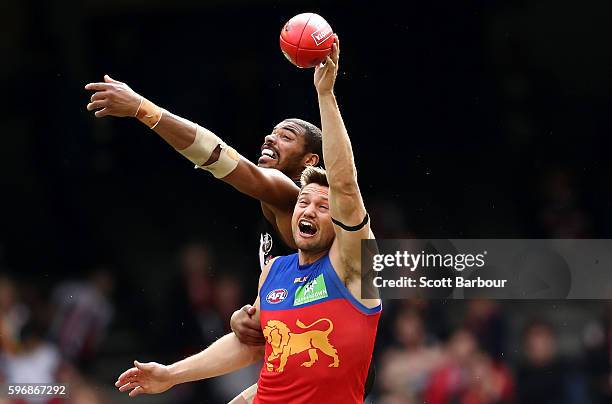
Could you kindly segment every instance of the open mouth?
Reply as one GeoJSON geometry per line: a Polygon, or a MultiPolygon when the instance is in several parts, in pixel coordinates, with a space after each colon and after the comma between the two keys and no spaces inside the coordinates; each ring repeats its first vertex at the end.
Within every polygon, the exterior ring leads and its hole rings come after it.
{"type": "Polygon", "coordinates": [[[261,155],[258,161],[260,163],[266,163],[274,160],[278,160],[278,154],[275,149],[267,145],[263,145],[261,151],[261,155]]]}
{"type": "Polygon", "coordinates": [[[317,232],[317,230],[316,226],[312,223],[305,220],[300,220],[298,224],[298,226],[300,233],[303,237],[310,237],[314,236],[317,232]]]}

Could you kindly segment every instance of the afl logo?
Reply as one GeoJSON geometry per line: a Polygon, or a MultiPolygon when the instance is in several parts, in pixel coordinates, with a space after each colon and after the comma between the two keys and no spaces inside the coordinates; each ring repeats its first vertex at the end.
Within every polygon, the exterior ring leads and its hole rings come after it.
{"type": "Polygon", "coordinates": [[[276,304],[282,302],[287,297],[288,293],[289,292],[285,289],[277,289],[270,291],[266,297],[266,301],[271,304],[276,304]]]}

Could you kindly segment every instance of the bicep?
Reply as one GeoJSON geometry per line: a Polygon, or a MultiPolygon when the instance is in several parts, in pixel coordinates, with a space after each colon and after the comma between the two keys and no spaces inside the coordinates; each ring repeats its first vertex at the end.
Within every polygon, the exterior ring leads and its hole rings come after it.
{"type": "Polygon", "coordinates": [[[293,205],[298,195],[299,189],[292,180],[277,170],[268,168],[261,168],[246,159],[242,157],[236,168],[228,175],[221,179],[234,187],[239,191],[258,200],[279,208],[285,208],[293,205]]]}

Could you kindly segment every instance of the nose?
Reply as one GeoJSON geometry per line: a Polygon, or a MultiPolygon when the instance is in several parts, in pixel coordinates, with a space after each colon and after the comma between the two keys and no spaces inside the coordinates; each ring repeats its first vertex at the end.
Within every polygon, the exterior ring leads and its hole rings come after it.
{"type": "Polygon", "coordinates": [[[311,203],[306,207],[304,211],[303,216],[309,218],[314,218],[316,215],[316,207],[311,203]]]}
{"type": "Polygon", "coordinates": [[[264,137],[266,138],[264,139],[266,144],[276,144],[276,137],[277,137],[275,133],[272,133],[264,137]]]}

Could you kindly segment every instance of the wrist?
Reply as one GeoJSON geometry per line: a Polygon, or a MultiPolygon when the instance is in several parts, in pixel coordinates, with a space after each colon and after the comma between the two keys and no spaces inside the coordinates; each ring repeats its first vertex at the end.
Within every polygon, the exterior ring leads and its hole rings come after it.
{"type": "Polygon", "coordinates": [[[181,370],[178,362],[167,366],[169,373],[169,381],[172,387],[185,382],[188,380],[182,380],[182,377],[184,377],[183,370],[181,370]]]}
{"type": "Polygon", "coordinates": [[[330,98],[332,99],[336,97],[334,96],[333,88],[328,90],[317,91],[318,97],[321,99],[330,98]]]}
{"type": "Polygon", "coordinates": [[[144,97],[141,97],[139,105],[134,115],[137,119],[149,127],[149,128],[154,129],[158,125],[161,120],[163,113],[163,109],[161,108],[144,97]]]}

